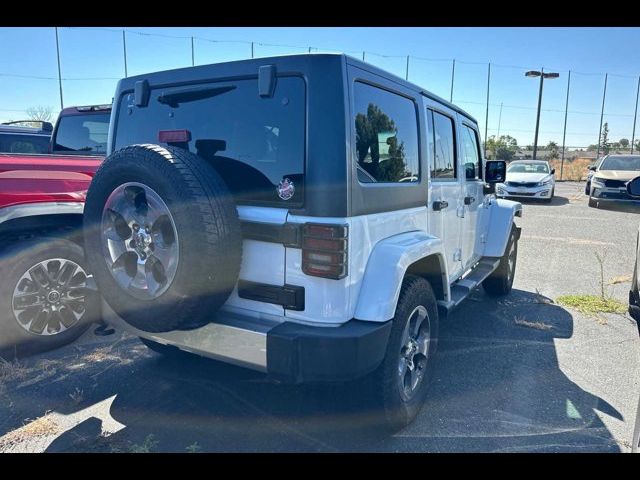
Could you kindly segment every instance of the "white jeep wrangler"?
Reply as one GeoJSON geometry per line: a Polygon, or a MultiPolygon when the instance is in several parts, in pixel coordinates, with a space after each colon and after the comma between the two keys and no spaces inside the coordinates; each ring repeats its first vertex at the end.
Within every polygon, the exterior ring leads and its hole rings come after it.
{"type": "Polygon", "coordinates": [[[105,302],[105,319],[141,337],[150,348],[163,352],[179,349],[262,371],[279,380],[294,382],[366,379],[382,406],[387,424],[396,430],[415,418],[425,397],[437,345],[438,321],[480,284],[489,295],[509,294],[514,277],[519,233],[513,218],[522,214],[520,203],[495,198],[493,184],[504,181],[505,162],[483,162],[476,120],[460,109],[413,84],[345,55],[316,54],[265,58],[180,69],[126,78],[118,83],[110,125],[109,154],[89,188],[84,214],[87,257],[105,302]]]}

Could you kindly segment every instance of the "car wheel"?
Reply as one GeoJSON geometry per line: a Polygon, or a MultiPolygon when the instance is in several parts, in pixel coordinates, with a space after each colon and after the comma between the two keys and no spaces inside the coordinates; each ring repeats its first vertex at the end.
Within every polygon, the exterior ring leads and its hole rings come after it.
{"type": "Polygon", "coordinates": [[[196,328],[209,322],[213,313],[226,301],[237,281],[240,267],[242,243],[240,224],[233,197],[219,174],[201,158],[183,149],[153,145],[132,145],[117,151],[108,157],[97,172],[88,191],[84,215],[85,248],[100,291],[105,300],[120,317],[137,329],[154,332],[196,328]]]}
{"type": "Polygon", "coordinates": [[[514,279],[517,260],[517,235],[515,225],[512,228],[505,252],[500,261],[498,268],[488,277],[482,283],[483,288],[488,295],[493,296],[500,296],[505,295],[511,292],[514,279]]]}
{"type": "Polygon", "coordinates": [[[384,416],[383,429],[395,432],[411,423],[418,414],[427,394],[428,385],[434,369],[438,335],[438,314],[436,301],[431,285],[423,278],[407,274],[403,282],[384,359],[381,365],[369,376],[373,393],[384,416]]]}
{"type": "Polygon", "coordinates": [[[77,244],[65,239],[39,238],[13,245],[2,253],[1,263],[2,281],[0,285],[0,302],[4,307],[0,312],[0,355],[6,358],[19,357],[60,347],[73,341],[86,331],[90,324],[99,319],[99,300],[95,291],[88,288],[88,273],[82,248],[77,244]]]}

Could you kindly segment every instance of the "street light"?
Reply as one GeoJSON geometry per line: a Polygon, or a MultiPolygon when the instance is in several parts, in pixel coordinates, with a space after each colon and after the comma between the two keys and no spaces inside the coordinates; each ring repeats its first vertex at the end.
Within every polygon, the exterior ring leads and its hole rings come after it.
{"type": "Polygon", "coordinates": [[[552,72],[545,73],[543,69],[540,71],[527,71],[525,74],[526,77],[540,77],[540,82],[538,102],[536,123],[534,143],[533,150],[533,159],[536,159],[539,127],[540,114],[541,110],[541,103],[543,87],[543,82],[545,78],[559,78],[559,73],[552,72]]]}

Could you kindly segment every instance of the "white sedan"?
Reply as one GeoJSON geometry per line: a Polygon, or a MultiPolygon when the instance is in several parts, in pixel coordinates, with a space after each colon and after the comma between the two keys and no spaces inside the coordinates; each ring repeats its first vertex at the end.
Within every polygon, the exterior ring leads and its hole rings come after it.
{"type": "Polygon", "coordinates": [[[551,202],[554,196],[555,180],[554,176],[555,170],[551,168],[548,162],[543,160],[516,160],[508,164],[505,182],[496,185],[496,195],[501,198],[510,197],[521,198],[542,199],[547,202],[551,202]]]}

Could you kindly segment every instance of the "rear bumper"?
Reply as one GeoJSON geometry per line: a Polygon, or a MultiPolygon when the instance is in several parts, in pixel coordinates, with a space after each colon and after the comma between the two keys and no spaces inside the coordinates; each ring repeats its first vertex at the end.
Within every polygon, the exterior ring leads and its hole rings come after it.
{"type": "Polygon", "coordinates": [[[361,377],[374,370],[383,361],[391,328],[391,321],[381,323],[351,320],[337,327],[321,327],[304,325],[286,321],[282,322],[273,318],[251,317],[236,312],[219,311],[209,324],[196,329],[154,333],[141,331],[132,327],[114,313],[107,304],[103,301],[103,317],[105,321],[134,335],[167,345],[172,345],[186,351],[225,362],[265,372],[275,379],[288,383],[295,383],[352,380],[361,377]]]}

